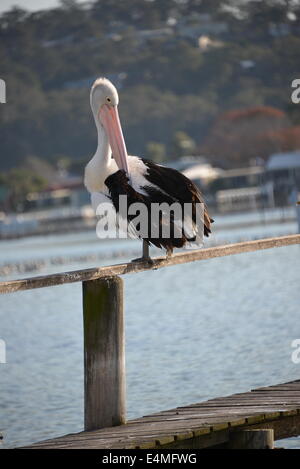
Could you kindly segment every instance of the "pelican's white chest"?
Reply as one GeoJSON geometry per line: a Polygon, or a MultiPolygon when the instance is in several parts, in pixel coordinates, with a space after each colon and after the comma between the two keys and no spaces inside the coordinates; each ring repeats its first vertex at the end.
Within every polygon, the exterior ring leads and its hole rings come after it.
{"type": "Polygon", "coordinates": [[[115,162],[111,157],[108,159],[102,159],[97,152],[94,156],[90,161],[85,168],[84,181],[85,186],[90,193],[97,192],[107,192],[107,187],[106,189],[105,182],[106,178],[118,170],[117,166],[115,162]]]}

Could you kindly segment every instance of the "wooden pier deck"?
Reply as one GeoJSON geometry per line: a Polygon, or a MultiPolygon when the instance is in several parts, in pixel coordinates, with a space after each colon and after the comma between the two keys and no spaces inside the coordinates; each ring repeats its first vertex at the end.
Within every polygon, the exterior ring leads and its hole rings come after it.
{"type": "Polygon", "coordinates": [[[27,448],[46,449],[73,449],[77,448],[94,449],[165,449],[205,448],[220,445],[230,445],[233,434],[240,430],[251,429],[274,429],[274,440],[300,435],[300,380],[288,383],[255,389],[251,391],[213,399],[184,407],[180,407],[129,421],[126,425],[72,434],[33,444],[27,448]]]}

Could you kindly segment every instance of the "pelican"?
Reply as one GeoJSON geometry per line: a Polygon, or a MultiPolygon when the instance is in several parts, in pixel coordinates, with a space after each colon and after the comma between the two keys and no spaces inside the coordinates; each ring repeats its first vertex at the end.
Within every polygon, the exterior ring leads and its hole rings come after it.
{"type": "MultiPolygon", "coordinates": [[[[90,103],[98,134],[98,145],[94,155],[85,168],[84,183],[91,196],[92,207],[96,210],[100,203],[108,203],[118,216],[119,212],[119,195],[125,195],[128,199],[129,204],[140,202],[151,210],[152,204],[163,203],[171,204],[177,202],[182,206],[189,203],[192,207],[192,230],[181,229],[180,235],[176,234],[176,223],[172,218],[168,221],[173,230],[167,238],[160,235],[154,238],[149,231],[143,237],[137,233],[136,237],[143,239],[143,250],[142,257],[134,260],[151,261],[148,248],[152,244],[159,248],[165,248],[168,256],[172,255],[174,248],[195,247],[202,245],[202,235],[210,236],[212,220],[209,215],[201,194],[195,184],[177,170],[156,164],[151,161],[140,157],[128,155],[118,112],[119,96],[115,87],[107,78],[98,78],[92,86],[90,94],[90,103]],[[201,233],[197,232],[198,228],[195,222],[195,210],[196,204],[204,205],[201,233]]],[[[127,219],[129,223],[133,220],[127,213],[127,219]]],[[[160,219],[159,225],[163,225],[164,221],[160,219]]]]}

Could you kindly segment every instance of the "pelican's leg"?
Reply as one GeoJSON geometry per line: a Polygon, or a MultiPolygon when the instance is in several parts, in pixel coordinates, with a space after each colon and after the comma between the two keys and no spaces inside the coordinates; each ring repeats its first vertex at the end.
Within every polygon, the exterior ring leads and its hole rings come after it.
{"type": "Polygon", "coordinates": [[[142,257],[135,259],[134,259],[130,262],[146,262],[153,263],[153,261],[150,256],[149,251],[149,244],[144,240],[143,239],[142,257]]]}
{"type": "Polygon", "coordinates": [[[170,258],[171,256],[172,258],[173,253],[173,249],[172,247],[168,247],[166,250],[166,259],[170,258]]]}

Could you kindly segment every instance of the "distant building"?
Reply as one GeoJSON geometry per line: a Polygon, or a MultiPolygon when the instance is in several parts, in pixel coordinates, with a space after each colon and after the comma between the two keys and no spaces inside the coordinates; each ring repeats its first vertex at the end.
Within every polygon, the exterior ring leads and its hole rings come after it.
{"type": "Polygon", "coordinates": [[[272,185],[273,189],[275,204],[283,206],[290,204],[292,193],[300,191],[300,151],[295,151],[293,152],[289,152],[277,153],[270,156],[265,167],[265,180],[267,183],[272,185]]]}
{"type": "Polygon", "coordinates": [[[219,176],[214,179],[210,185],[210,189],[214,196],[215,203],[217,208],[220,212],[243,211],[243,210],[256,209],[264,203],[264,199],[267,198],[267,193],[265,193],[261,187],[264,173],[264,168],[260,166],[256,166],[252,167],[228,170],[219,170],[219,176]]]}
{"type": "Polygon", "coordinates": [[[203,163],[201,164],[197,164],[190,167],[183,171],[183,174],[194,182],[201,187],[205,187],[212,181],[218,178],[222,170],[218,168],[213,167],[210,163],[203,163]]]}
{"type": "Polygon", "coordinates": [[[282,179],[292,184],[300,184],[300,149],[299,151],[278,153],[271,155],[268,160],[265,168],[268,174],[275,179],[282,179]]]}
{"type": "Polygon", "coordinates": [[[43,210],[62,207],[66,207],[79,208],[85,205],[90,205],[90,198],[88,193],[85,188],[81,177],[69,177],[46,188],[42,191],[28,194],[26,204],[26,210],[43,210]]]}

